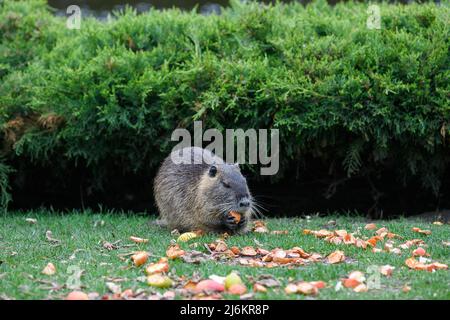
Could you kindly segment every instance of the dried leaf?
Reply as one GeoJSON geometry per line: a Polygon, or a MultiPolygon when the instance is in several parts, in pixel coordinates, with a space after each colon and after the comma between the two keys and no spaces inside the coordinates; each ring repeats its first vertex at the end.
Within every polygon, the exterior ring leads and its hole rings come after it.
{"type": "Polygon", "coordinates": [[[50,276],[55,274],[56,272],[56,267],[52,264],[54,263],[48,263],[44,269],[42,270],[42,274],[44,274],[50,276]]]}
{"type": "Polygon", "coordinates": [[[335,264],[341,262],[345,260],[345,256],[343,251],[338,250],[334,252],[327,256],[327,262],[330,264],[335,264]]]}
{"type": "Polygon", "coordinates": [[[384,234],[386,235],[388,233],[388,229],[384,227],[383,227],[379,229],[375,232],[378,236],[380,236],[384,234]]]}
{"type": "Polygon", "coordinates": [[[241,255],[246,256],[256,256],[257,254],[256,250],[252,247],[251,246],[247,246],[243,248],[242,247],[241,254],[241,255]]]}
{"type": "Polygon", "coordinates": [[[314,285],[310,283],[306,282],[301,282],[297,284],[297,293],[298,293],[306,295],[316,295],[318,292],[318,288],[314,285]]]}

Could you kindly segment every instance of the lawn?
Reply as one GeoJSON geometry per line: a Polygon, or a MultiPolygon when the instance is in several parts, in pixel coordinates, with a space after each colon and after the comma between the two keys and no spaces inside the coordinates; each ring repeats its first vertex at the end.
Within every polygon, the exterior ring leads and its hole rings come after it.
{"type": "MultiPolygon", "coordinates": [[[[145,284],[145,267],[134,267],[126,254],[140,250],[149,251],[151,255],[148,261],[153,262],[163,256],[172,239],[177,239],[169,232],[148,222],[152,219],[145,215],[117,213],[81,212],[60,213],[39,211],[6,213],[0,217],[0,299],[62,299],[71,291],[65,284],[70,285],[76,270],[83,270],[80,279],[82,292],[97,292],[100,297],[111,292],[106,283],[111,282],[121,286],[122,290],[131,289],[135,292],[143,292],[149,295],[174,289],[155,289],[145,284]],[[51,276],[42,274],[42,269],[50,262],[54,264],[57,271],[51,276]],[[129,240],[130,235],[150,239],[148,243],[135,243],[129,240]],[[110,251],[104,247],[105,240],[117,247],[110,251]],[[52,232],[51,237],[60,241],[50,241],[46,235],[48,229],[52,232]],[[27,222],[26,218],[37,219],[35,223],[27,222]]],[[[303,235],[303,229],[344,229],[362,238],[370,238],[376,231],[363,229],[368,221],[362,218],[344,215],[335,215],[326,217],[266,219],[268,230],[287,230],[288,234],[254,233],[230,237],[226,239],[227,246],[253,246],[267,249],[301,247],[307,252],[316,252],[325,256],[339,249],[343,251],[350,262],[331,264],[320,262],[291,267],[283,266],[271,268],[246,266],[208,260],[195,265],[178,259],[170,261],[170,276],[174,278],[179,276],[207,278],[211,275],[225,276],[234,270],[238,272],[252,293],[252,281],[263,275],[270,275],[280,282],[280,287],[270,287],[266,293],[255,293],[251,298],[258,299],[450,299],[450,279],[448,270],[438,270],[434,272],[411,270],[404,264],[416,247],[404,250],[399,254],[385,252],[375,253],[370,248],[364,249],[351,245],[334,245],[312,235],[303,235]],[[380,275],[380,288],[358,293],[349,288],[335,289],[337,283],[352,271],[359,270],[369,276],[368,267],[390,265],[395,267],[391,277],[380,275]],[[327,286],[314,296],[306,296],[299,294],[286,294],[284,290],[287,284],[298,280],[326,282],[327,286]],[[410,287],[409,291],[402,289],[406,286],[410,287]]],[[[395,246],[411,239],[423,239],[431,259],[448,265],[450,261],[448,241],[450,241],[450,228],[448,224],[439,225],[428,222],[406,219],[375,221],[377,228],[386,227],[390,232],[400,235],[405,239],[394,239],[395,246]],[[430,236],[412,231],[413,227],[431,230],[430,236]]],[[[206,235],[181,245],[186,250],[196,250],[209,253],[203,243],[213,243],[220,235],[206,235]]],[[[225,294],[223,298],[239,298],[225,294]]],[[[376,247],[383,248],[384,243],[380,242],[376,247]]]]}

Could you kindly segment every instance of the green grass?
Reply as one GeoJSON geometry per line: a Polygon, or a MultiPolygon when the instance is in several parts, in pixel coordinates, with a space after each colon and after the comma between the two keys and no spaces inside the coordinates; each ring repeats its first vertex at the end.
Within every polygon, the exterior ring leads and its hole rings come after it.
{"type": "MultiPolygon", "coordinates": [[[[64,214],[34,211],[10,213],[0,216],[0,298],[29,299],[62,299],[70,290],[66,288],[50,291],[45,281],[50,281],[63,286],[71,275],[67,271],[69,266],[77,266],[84,271],[81,278],[82,290],[86,292],[97,292],[101,295],[108,292],[105,281],[121,278],[122,289],[141,289],[150,292],[154,290],[138,279],[144,275],[144,269],[133,267],[129,262],[120,260],[118,255],[138,250],[149,250],[152,254],[149,261],[156,261],[165,251],[173,236],[167,231],[150,224],[148,216],[111,213],[75,212],[64,214]],[[132,235],[149,238],[149,243],[107,251],[102,246],[102,241],[114,242],[121,239],[120,244],[133,244],[128,238],[132,235]],[[48,262],[54,263],[58,272],[51,277],[40,273],[48,262]],[[54,238],[61,240],[60,245],[53,245],[46,240],[45,232],[51,230],[54,238]],[[38,220],[36,224],[26,223],[25,218],[34,218],[38,220]]],[[[255,240],[261,243],[265,249],[301,247],[308,252],[317,252],[325,256],[339,248],[349,257],[355,259],[355,263],[343,263],[332,265],[317,263],[290,269],[286,267],[270,268],[254,268],[210,261],[197,265],[171,260],[171,273],[191,277],[196,271],[205,278],[213,274],[223,276],[234,270],[238,270],[250,289],[249,277],[264,274],[271,274],[283,284],[280,288],[269,289],[268,293],[257,293],[254,298],[261,299],[450,299],[449,287],[450,279],[448,269],[431,272],[409,270],[404,263],[413,249],[403,251],[401,255],[386,253],[376,253],[347,245],[336,246],[300,232],[305,228],[312,229],[324,228],[329,220],[337,221],[336,229],[345,229],[351,232],[359,231],[361,235],[371,236],[374,232],[364,230],[365,219],[347,216],[330,216],[325,218],[299,219],[268,219],[267,223],[270,230],[290,230],[288,235],[259,234],[255,233],[231,237],[226,241],[230,245],[244,246],[251,245],[256,247],[255,240]],[[381,276],[381,287],[361,294],[345,288],[335,292],[334,288],[338,280],[354,270],[366,271],[370,265],[387,265],[396,266],[393,276],[389,278],[381,276]],[[283,288],[291,280],[324,280],[328,286],[320,291],[316,297],[307,297],[300,295],[285,295],[283,288]],[[405,283],[412,288],[407,294],[401,290],[405,283]]],[[[400,219],[389,221],[377,221],[378,227],[384,226],[407,239],[422,238],[426,243],[432,259],[446,264],[450,262],[449,248],[441,242],[450,240],[450,225],[434,225],[428,222],[400,219]],[[432,234],[428,236],[411,232],[412,226],[432,230],[432,234]]],[[[218,235],[208,235],[196,240],[199,244],[214,242],[218,235]]],[[[206,250],[200,244],[196,250],[206,250]]]]}

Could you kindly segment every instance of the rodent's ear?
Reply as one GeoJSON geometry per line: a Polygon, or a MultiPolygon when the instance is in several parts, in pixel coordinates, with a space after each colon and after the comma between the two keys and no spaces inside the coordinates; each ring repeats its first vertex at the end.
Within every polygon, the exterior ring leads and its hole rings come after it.
{"type": "Polygon", "coordinates": [[[215,177],[217,173],[217,167],[213,165],[210,168],[208,173],[210,177],[215,177]]]}
{"type": "Polygon", "coordinates": [[[238,164],[237,162],[232,165],[235,166],[239,171],[240,169],[239,162],[238,164]]]}

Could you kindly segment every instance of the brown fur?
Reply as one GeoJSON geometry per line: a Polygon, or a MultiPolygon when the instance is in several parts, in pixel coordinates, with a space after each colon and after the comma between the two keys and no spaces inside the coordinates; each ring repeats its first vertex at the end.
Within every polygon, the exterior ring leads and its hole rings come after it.
{"type": "Polygon", "coordinates": [[[160,225],[165,225],[171,229],[177,229],[181,232],[190,231],[201,229],[207,232],[241,232],[246,231],[246,227],[250,218],[252,205],[241,213],[246,223],[235,227],[225,222],[225,218],[231,210],[239,211],[239,199],[248,199],[251,203],[251,196],[245,179],[240,172],[238,165],[225,163],[222,159],[216,156],[209,151],[196,147],[183,149],[191,160],[197,159],[202,163],[180,164],[175,164],[170,155],[163,162],[154,181],[154,194],[161,218],[160,225]],[[209,173],[212,164],[217,168],[217,174],[212,178],[209,173]]]}

